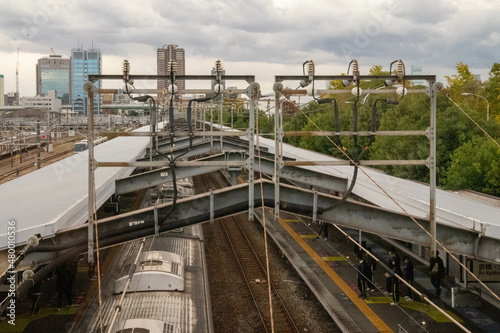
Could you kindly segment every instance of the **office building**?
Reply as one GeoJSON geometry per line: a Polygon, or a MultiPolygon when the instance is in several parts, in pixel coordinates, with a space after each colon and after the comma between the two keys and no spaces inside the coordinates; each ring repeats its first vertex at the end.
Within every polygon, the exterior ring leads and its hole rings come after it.
{"type": "Polygon", "coordinates": [[[4,106],[4,75],[0,74],[0,106],[4,106]]]}
{"type": "Polygon", "coordinates": [[[61,112],[62,108],[62,99],[58,98],[56,90],[49,90],[47,94],[42,95],[38,95],[34,97],[21,97],[21,105],[25,108],[42,109],[47,111],[56,112],[61,112]]]}
{"type": "Polygon", "coordinates": [[[18,93],[16,92],[10,92],[4,95],[4,106],[15,106],[19,104],[17,104],[18,98],[18,93]]]}
{"type": "MultiPolygon", "coordinates": [[[[177,45],[165,45],[161,48],[157,49],[157,75],[170,75],[171,61],[173,60],[175,63],[174,69],[176,75],[185,75],[185,50],[182,48],[177,48],[177,45]]],[[[157,88],[161,90],[165,89],[168,85],[167,80],[158,80],[157,84],[157,88]]],[[[185,90],[185,80],[176,80],[178,90],[185,90]]]]}
{"type": "Polygon", "coordinates": [[[48,90],[56,90],[59,97],[62,98],[62,103],[65,105],[71,104],[71,59],[66,56],[52,54],[39,59],[36,68],[37,87],[36,91],[37,95],[48,95],[48,90]]]}
{"type": "MultiPolygon", "coordinates": [[[[102,68],[102,61],[101,50],[92,48],[87,50],[80,48],[72,49],[71,64],[71,92],[73,111],[86,115],[88,114],[88,102],[87,93],[84,89],[84,85],[88,80],[88,75],[94,75],[101,74],[102,68]]],[[[97,93],[94,98],[94,114],[99,114],[101,105],[99,96],[97,93]]],[[[97,81],[93,84],[99,89],[100,87],[100,81],[97,81]]]]}

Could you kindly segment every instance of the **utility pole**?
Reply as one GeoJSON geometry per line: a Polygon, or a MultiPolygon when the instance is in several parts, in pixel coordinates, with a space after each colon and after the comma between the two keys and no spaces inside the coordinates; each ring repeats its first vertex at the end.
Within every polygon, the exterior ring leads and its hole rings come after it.
{"type": "Polygon", "coordinates": [[[96,89],[92,82],[85,82],[84,87],[88,94],[89,107],[87,112],[88,120],[88,132],[87,136],[88,154],[88,230],[88,264],[93,265],[95,264],[93,252],[94,250],[94,200],[95,202],[94,193],[94,146],[94,94],[96,89]]]}
{"type": "Polygon", "coordinates": [[[36,161],[37,169],[40,169],[41,167],[41,155],[40,157],[41,151],[41,145],[40,126],[40,121],[38,118],[37,123],[37,134],[36,138],[37,142],[37,156],[36,161]]]}

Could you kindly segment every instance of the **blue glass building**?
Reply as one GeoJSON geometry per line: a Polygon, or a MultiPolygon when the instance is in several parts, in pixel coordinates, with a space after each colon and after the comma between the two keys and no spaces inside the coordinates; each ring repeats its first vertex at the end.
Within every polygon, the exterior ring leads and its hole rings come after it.
{"type": "MultiPolygon", "coordinates": [[[[71,68],[72,103],[73,107],[73,111],[87,115],[88,102],[87,93],[82,86],[88,81],[88,75],[101,74],[102,64],[101,49],[93,49],[85,50],[81,48],[76,49],[72,49],[71,68]]],[[[99,96],[97,93],[94,98],[94,114],[99,114],[101,105],[99,96]]],[[[93,83],[100,90],[100,81],[93,83]]]]}
{"type": "Polygon", "coordinates": [[[56,90],[59,97],[62,98],[62,104],[67,105],[71,104],[71,62],[69,57],[53,54],[39,59],[36,67],[37,73],[37,95],[47,95],[49,90],[56,90]]]}

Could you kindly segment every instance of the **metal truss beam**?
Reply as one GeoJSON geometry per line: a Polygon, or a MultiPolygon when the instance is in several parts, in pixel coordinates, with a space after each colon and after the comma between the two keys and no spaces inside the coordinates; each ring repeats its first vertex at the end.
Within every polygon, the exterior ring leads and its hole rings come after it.
{"type": "MultiPolygon", "coordinates": [[[[348,200],[334,210],[321,214],[322,210],[340,201],[339,197],[318,193],[317,200],[318,218],[325,221],[375,234],[379,234],[391,238],[427,246],[429,242],[429,236],[408,217],[402,214],[370,205],[348,200]]],[[[161,224],[160,233],[191,225],[209,221],[212,215],[215,219],[249,210],[248,209],[248,184],[241,184],[179,200],[168,220],[161,224]],[[211,192],[213,202],[211,206],[211,192]]],[[[500,262],[500,240],[479,236],[478,232],[438,224],[438,238],[450,251],[471,257],[492,262],[500,262]]],[[[130,239],[138,238],[134,235],[154,234],[154,206],[97,221],[100,239],[104,240],[126,234],[130,235],[130,239]]],[[[280,209],[289,212],[310,217],[313,212],[315,193],[312,191],[286,185],[280,185],[280,209]]],[[[52,240],[61,245],[75,246],[87,243],[87,226],[83,226],[72,229],[58,232],[54,239],[43,241],[52,244],[52,240]]],[[[262,181],[265,207],[274,207],[274,184],[268,181],[262,181]]],[[[261,206],[262,199],[260,193],[261,180],[254,183],[255,207],[261,206]]],[[[156,206],[160,222],[170,209],[171,203],[156,206]]],[[[430,224],[428,220],[415,219],[428,231],[430,224]]]]}
{"type": "MultiPolygon", "coordinates": [[[[305,169],[294,167],[283,167],[281,177],[284,179],[325,189],[340,192],[346,192],[347,180],[305,169]]],[[[160,185],[172,181],[172,177],[170,167],[158,169],[116,180],[115,194],[120,195],[131,192],[160,185]]],[[[175,171],[177,178],[186,178],[224,169],[223,165],[217,166],[181,167],[176,167],[175,171]]],[[[274,160],[261,157],[260,163],[256,156],[254,160],[256,171],[261,171],[266,174],[272,175],[274,171],[274,160]]],[[[200,159],[197,161],[227,161],[228,159],[225,154],[220,154],[200,159]]],[[[196,155],[200,154],[200,150],[196,155]]]]}
{"type": "MultiPolygon", "coordinates": [[[[129,80],[165,80],[170,81],[171,77],[168,75],[129,75],[129,80]]],[[[100,74],[98,75],[89,75],[89,81],[94,82],[98,80],[123,80],[123,74],[100,74]]],[[[208,81],[215,80],[215,75],[175,75],[175,80],[206,80],[208,81]]],[[[255,81],[255,75],[222,75],[220,80],[240,80],[248,82],[246,83],[251,83],[255,81]]]]}
{"type": "MultiPolygon", "coordinates": [[[[220,141],[206,142],[195,145],[189,149],[189,151],[182,157],[187,158],[203,154],[217,152],[221,152],[224,150],[243,151],[248,152],[248,145],[243,142],[240,143],[236,142],[234,143],[228,140],[224,140],[224,141],[221,149],[220,141]]],[[[173,152],[174,157],[184,153],[188,150],[188,147],[176,146],[173,152]]],[[[273,154],[267,153],[267,149],[261,147],[261,156],[268,158],[273,158],[273,154]]],[[[161,155],[155,154],[152,159],[154,161],[159,161],[167,159],[161,155]]],[[[149,161],[149,157],[136,160],[139,162],[149,161]]]]}

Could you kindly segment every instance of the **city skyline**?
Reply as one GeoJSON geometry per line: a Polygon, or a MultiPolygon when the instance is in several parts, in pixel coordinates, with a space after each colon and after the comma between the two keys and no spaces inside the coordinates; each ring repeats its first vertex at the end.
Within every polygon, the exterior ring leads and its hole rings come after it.
{"type": "MultiPolygon", "coordinates": [[[[22,96],[35,94],[35,77],[33,70],[35,60],[50,53],[52,47],[59,54],[67,55],[78,40],[89,48],[92,42],[103,51],[103,73],[120,74],[123,58],[131,61],[132,73],[156,74],[156,49],[167,42],[181,45],[186,51],[186,74],[208,73],[216,59],[221,59],[228,74],[254,74],[264,93],[270,92],[275,74],[301,74],[301,64],[308,59],[314,60],[319,73],[344,73],[351,59],[358,59],[362,73],[367,73],[372,65],[382,65],[386,71],[393,60],[402,58],[408,69],[413,65],[423,65],[424,74],[436,74],[439,80],[444,81],[444,75],[453,75],[458,61],[468,64],[472,73],[481,75],[483,80],[488,78],[488,73],[500,51],[500,37],[497,20],[500,8],[495,2],[484,0],[459,0],[423,1],[404,3],[396,1],[360,1],[350,4],[338,1],[317,1],[310,3],[300,0],[267,2],[262,0],[255,0],[236,5],[218,1],[210,4],[190,1],[175,3],[169,9],[157,6],[153,0],[146,0],[140,4],[129,3],[125,6],[116,6],[114,2],[102,4],[92,0],[85,5],[74,1],[53,0],[45,7],[36,1],[30,1],[31,6],[19,6],[16,1],[6,0],[0,6],[6,20],[0,24],[0,40],[4,46],[0,53],[0,74],[5,75],[5,93],[15,91],[16,50],[20,47],[20,91],[22,96]],[[148,19],[131,28],[138,11],[148,19]],[[162,31],[168,28],[168,38],[162,31]],[[72,13],[82,13],[75,18],[72,13]],[[210,11],[217,15],[207,15],[210,11]]],[[[117,83],[106,83],[110,89],[117,83]]],[[[245,83],[237,82],[240,88],[245,83]]]]}

